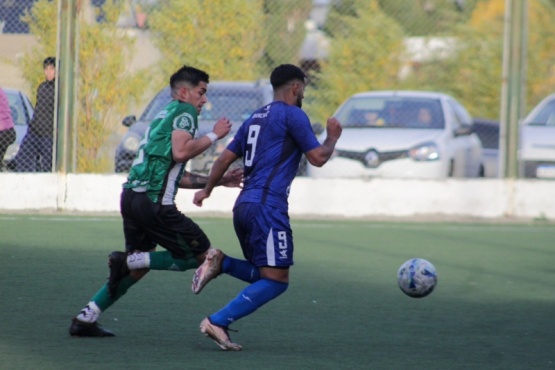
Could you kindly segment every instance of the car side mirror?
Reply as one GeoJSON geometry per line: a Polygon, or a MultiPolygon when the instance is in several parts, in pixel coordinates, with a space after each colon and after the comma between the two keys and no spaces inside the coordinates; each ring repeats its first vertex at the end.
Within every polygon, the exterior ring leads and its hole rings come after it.
{"type": "Polygon", "coordinates": [[[324,127],[319,123],[313,123],[312,125],[312,129],[315,135],[318,135],[324,132],[324,127]]]}
{"type": "Polygon", "coordinates": [[[473,127],[472,125],[468,124],[462,124],[460,127],[454,130],[454,135],[455,137],[462,136],[466,136],[470,135],[474,132],[473,127]]]}
{"type": "Polygon", "coordinates": [[[134,115],[129,115],[124,118],[122,122],[122,125],[126,127],[129,127],[136,122],[136,116],[134,115]]]}

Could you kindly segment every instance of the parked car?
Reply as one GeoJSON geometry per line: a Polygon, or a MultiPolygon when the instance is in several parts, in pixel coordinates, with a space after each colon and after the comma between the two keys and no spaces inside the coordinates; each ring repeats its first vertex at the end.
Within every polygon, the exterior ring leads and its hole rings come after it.
{"type": "MultiPolygon", "coordinates": [[[[478,137],[472,130],[472,118],[465,108],[452,97],[442,93],[410,91],[376,91],[356,94],[347,99],[334,114],[343,125],[343,132],[336,145],[335,152],[327,164],[320,168],[308,164],[308,175],[312,177],[354,178],[367,177],[412,178],[478,177],[484,174],[482,159],[482,146],[478,137]]],[[[326,138],[324,133],[318,138],[322,141],[326,138]]]]}
{"type": "Polygon", "coordinates": [[[521,171],[525,178],[536,178],[555,179],[555,93],[545,98],[535,107],[531,111],[524,119],[520,128],[520,143],[519,158],[521,171]]]}
{"type": "MultiPolygon", "coordinates": [[[[208,101],[204,106],[199,116],[199,135],[203,135],[212,130],[214,125],[219,118],[224,116],[229,118],[232,123],[232,130],[225,140],[220,140],[216,142],[206,151],[188,162],[187,167],[189,171],[208,174],[213,162],[224,149],[242,123],[258,108],[272,101],[273,97],[273,90],[270,84],[264,81],[251,82],[233,81],[216,81],[210,83],[207,94],[208,101]]],[[[157,94],[148,105],[138,120],[133,116],[124,117],[122,124],[129,128],[116,149],[115,158],[115,172],[128,172],[136,155],[141,140],[149,124],[165,105],[171,101],[170,90],[167,86],[157,94]]]]}
{"type": "Polygon", "coordinates": [[[474,118],[473,123],[473,130],[478,136],[482,144],[482,162],[484,169],[484,177],[491,178],[497,178],[499,175],[499,138],[500,128],[499,121],[480,118],[474,118]]]}
{"type": "Polygon", "coordinates": [[[7,168],[13,168],[15,157],[19,149],[21,143],[26,133],[34,112],[33,106],[27,96],[22,92],[18,90],[6,88],[2,88],[6,94],[8,99],[15,130],[16,130],[16,141],[9,146],[3,159],[3,165],[7,168]]]}

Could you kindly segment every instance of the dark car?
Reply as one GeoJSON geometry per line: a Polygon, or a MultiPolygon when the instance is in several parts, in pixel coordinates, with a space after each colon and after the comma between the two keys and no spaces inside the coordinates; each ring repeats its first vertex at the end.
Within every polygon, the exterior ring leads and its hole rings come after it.
{"type": "Polygon", "coordinates": [[[499,171],[499,132],[500,128],[499,121],[481,118],[474,118],[473,123],[473,130],[478,136],[482,144],[482,153],[484,173],[484,177],[490,178],[494,178],[498,177],[499,171]]]}
{"type": "MultiPolygon", "coordinates": [[[[187,170],[198,173],[208,174],[213,162],[224,149],[242,123],[257,109],[273,100],[273,90],[270,84],[264,81],[251,82],[235,81],[216,81],[210,83],[207,94],[208,101],[204,106],[199,117],[199,135],[201,136],[211,131],[217,120],[224,116],[230,119],[233,125],[231,133],[223,140],[216,141],[207,151],[188,162],[187,170]]],[[[170,90],[168,86],[157,94],[148,105],[137,121],[135,116],[126,116],[121,124],[129,128],[116,149],[115,158],[115,171],[120,173],[129,171],[147,127],[163,107],[171,101],[170,90]]]]}

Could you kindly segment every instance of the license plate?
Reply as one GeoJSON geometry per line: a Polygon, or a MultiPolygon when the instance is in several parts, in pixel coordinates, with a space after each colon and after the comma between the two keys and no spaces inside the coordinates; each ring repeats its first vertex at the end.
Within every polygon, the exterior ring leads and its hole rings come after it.
{"type": "Polygon", "coordinates": [[[536,177],[539,178],[551,178],[555,179],[555,166],[553,165],[539,165],[536,170],[536,177]]]}

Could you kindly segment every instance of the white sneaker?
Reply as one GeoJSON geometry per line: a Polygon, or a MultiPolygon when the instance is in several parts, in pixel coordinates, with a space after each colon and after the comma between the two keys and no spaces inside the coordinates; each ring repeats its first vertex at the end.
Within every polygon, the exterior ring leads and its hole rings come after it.
{"type": "Polygon", "coordinates": [[[197,269],[194,274],[192,282],[192,292],[197,295],[204,287],[209,281],[217,277],[221,272],[221,266],[224,255],[222,251],[218,249],[210,248],[207,253],[205,260],[197,269]]]}
{"type": "Polygon", "coordinates": [[[229,336],[226,328],[216,325],[211,323],[207,316],[200,324],[200,329],[201,333],[210,338],[223,350],[242,351],[242,346],[236,343],[232,342],[229,336]]]}

